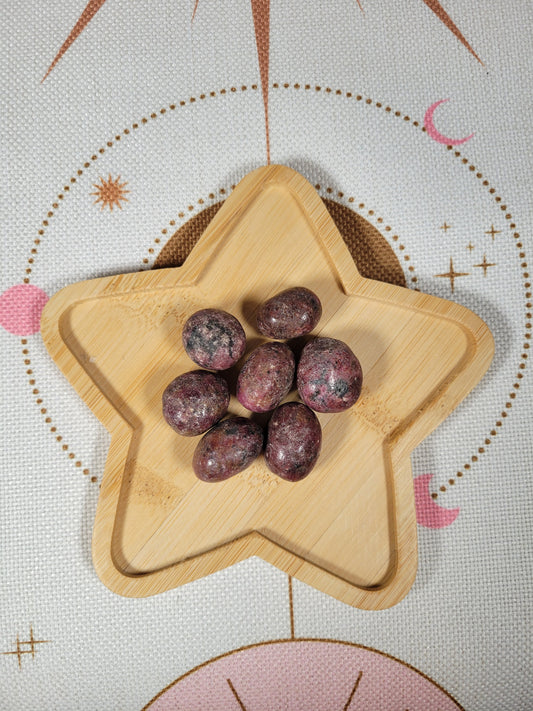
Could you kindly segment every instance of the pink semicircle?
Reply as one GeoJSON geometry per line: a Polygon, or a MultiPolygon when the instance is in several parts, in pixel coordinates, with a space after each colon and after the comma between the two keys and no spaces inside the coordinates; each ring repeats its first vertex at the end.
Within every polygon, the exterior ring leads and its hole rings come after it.
{"type": "Polygon", "coordinates": [[[0,296],[0,325],[9,332],[15,335],[24,336],[33,334],[39,331],[42,311],[48,300],[47,294],[39,287],[29,284],[17,284],[4,291],[0,296]]]}
{"type": "Polygon", "coordinates": [[[428,134],[432,139],[441,144],[454,146],[462,144],[471,139],[475,134],[473,133],[466,137],[459,139],[454,139],[446,136],[439,132],[436,128],[433,121],[433,115],[437,107],[443,103],[449,101],[449,99],[442,99],[432,104],[427,110],[424,117],[424,126],[428,134]]]}
{"type": "Polygon", "coordinates": [[[461,711],[461,706],[443,689],[430,679],[412,667],[383,653],[356,645],[331,640],[301,640],[295,639],[261,644],[239,650],[210,661],[187,673],[157,695],[142,711],[207,711],[238,711],[244,709],[268,709],[274,711],[309,711],[313,709],[348,709],[352,711],[429,711],[461,711]]]}
{"type": "Polygon", "coordinates": [[[424,474],[414,478],[414,488],[417,522],[424,527],[434,529],[440,529],[451,525],[456,519],[460,512],[460,508],[449,509],[439,506],[432,497],[429,491],[429,485],[434,475],[432,474],[424,474]]]}

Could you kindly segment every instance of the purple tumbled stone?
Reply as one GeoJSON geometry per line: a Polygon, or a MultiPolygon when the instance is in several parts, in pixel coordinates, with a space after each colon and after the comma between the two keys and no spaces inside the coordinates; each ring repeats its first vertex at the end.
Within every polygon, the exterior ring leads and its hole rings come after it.
{"type": "Polygon", "coordinates": [[[320,424],[314,412],[305,405],[297,402],[289,402],[278,407],[273,413],[268,426],[267,440],[265,452],[265,460],[269,469],[280,477],[289,481],[299,481],[308,475],[314,466],[320,453],[322,437],[320,424]]]}
{"type": "Polygon", "coordinates": [[[310,290],[304,287],[294,287],[280,292],[261,305],[257,313],[257,329],[265,336],[276,339],[287,339],[302,336],[308,333],[317,325],[322,313],[322,307],[319,298],[310,290]]]}
{"type": "Polygon", "coordinates": [[[220,375],[200,370],[182,374],[173,380],[165,389],[162,396],[163,414],[165,421],[178,433],[187,436],[199,435],[205,432],[224,416],[229,405],[230,397],[227,383],[220,375]]]}
{"type": "Polygon", "coordinates": [[[274,342],[276,343],[264,343],[255,349],[246,360],[239,374],[237,382],[237,397],[241,404],[249,410],[260,413],[274,409],[289,392],[293,383],[295,368],[294,356],[290,348],[284,343],[274,342]]]}
{"type": "Polygon", "coordinates": [[[297,370],[297,386],[299,394],[304,403],[317,412],[328,413],[341,412],[351,407],[358,399],[361,391],[363,376],[360,362],[346,343],[333,338],[321,337],[309,342],[303,349],[297,370]]]}
{"type": "Polygon", "coordinates": [[[245,333],[239,321],[232,315],[225,311],[217,309],[204,309],[193,313],[186,322],[183,329],[182,338],[185,350],[190,358],[201,367],[213,370],[225,370],[234,365],[243,356],[246,345],[246,338],[245,333]]]}
{"type": "Polygon", "coordinates": [[[263,432],[260,425],[244,417],[232,417],[218,423],[204,435],[198,444],[193,456],[193,469],[198,478],[206,482],[215,482],[227,479],[248,467],[261,453],[263,445],[263,432]]]}

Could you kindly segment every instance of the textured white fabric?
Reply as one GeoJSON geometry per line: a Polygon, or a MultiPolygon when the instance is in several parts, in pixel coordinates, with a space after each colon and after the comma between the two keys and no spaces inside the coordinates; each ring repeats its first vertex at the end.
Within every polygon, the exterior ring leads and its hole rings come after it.
{"type": "MultiPolygon", "coordinates": [[[[295,635],[350,641],[389,654],[430,677],[467,710],[530,709],[533,704],[531,669],[531,475],[533,468],[530,358],[524,358],[530,297],[525,296],[533,251],[531,86],[533,17],[529,3],[501,0],[480,4],[446,0],[446,10],[482,60],[481,65],[421,0],[363,0],[364,14],[355,1],[312,3],[270,3],[270,140],[272,161],[293,166],[328,195],[362,215],[381,231],[404,266],[408,286],[462,303],[480,315],[491,328],[497,349],[487,376],[456,410],[413,454],[413,476],[432,472],[439,505],[461,510],[451,527],[432,530],[419,526],[419,573],[407,599],[388,611],[371,613],[354,609],[293,581],[295,635]],[[451,151],[420,130],[429,105],[450,98],[435,112],[435,123],[444,135],[475,138],[451,151]],[[458,273],[453,294],[445,277],[451,256],[458,273]],[[492,267],[479,267],[485,254],[492,267]]],[[[2,142],[2,265],[0,292],[22,282],[31,268],[31,282],[49,294],[74,281],[150,266],[164,242],[163,229],[175,230],[266,159],[262,98],[251,6],[243,0],[220,3],[200,2],[191,27],[193,2],[107,0],[41,85],[41,79],[86,5],[85,0],[5,3],[1,32],[2,142]],[[112,211],[94,204],[94,185],[110,175],[127,183],[127,202],[112,211]]],[[[90,560],[90,538],[99,487],[110,438],[52,363],[38,334],[22,338],[1,328],[2,462],[0,485],[0,709],[140,709],[171,682],[204,661],[247,645],[291,636],[287,576],[256,558],[153,599],[131,600],[112,595],[98,580],[90,560]],[[33,634],[35,643],[34,654],[10,654],[33,634]]]]}

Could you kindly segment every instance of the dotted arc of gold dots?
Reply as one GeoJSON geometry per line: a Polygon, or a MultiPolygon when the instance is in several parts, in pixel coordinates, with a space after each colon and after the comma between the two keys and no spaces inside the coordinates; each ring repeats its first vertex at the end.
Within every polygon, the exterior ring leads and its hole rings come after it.
{"type": "MultiPolygon", "coordinates": [[[[130,135],[148,122],[175,110],[178,106],[183,106],[203,100],[230,93],[251,91],[258,91],[258,84],[254,83],[249,86],[232,87],[228,90],[224,88],[219,90],[201,94],[197,97],[191,97],[187,100],[182,100],[176,103],[172,103],[156,112],[151,112],[148,117],[144,116],[139,121],[133,122],[130,126],[123,129],[122,134],[118,134],[108,141],[90,156],[90,160],[85,161],[82,168],[77,169],[58,194],[46,216],[42,221],[37,236],[33,241],[34,246],[31,253],[22,283],[30,283],[32,270],[38,248],[49,224],[49,220],[53,218],[70,191],[72,186],[77,183],[77,179],[83,175],[86,170],[125,136],[130,135]]],[[[189,206],[189,210],[195,209],[189,206]]]]}
{"type": "MultiPolygon", "coordinates": [[[[361,202],[356,205],[360,212],[365,212],[368,217],[375,219],[382,229],[388,233],[392,232],[392,226],[384,224],[384,220],[381,216],[376,217],[373,209],[366,208],[365,204],[361,202]]],[[[400,242],[397,234],[393,234],[392,239],[402,253],[404,262],[410,262],[411,258],[406,251],[405,245],[400,242]]],[[[331,187],[324,188],[319,184],[315,184],[314,188],[318,191],[324,190],[328,196],[335,194],[338,199],[344,199],[344,193],[340,191],[336,191],[331,187]]],[[[410,274],[409,278],[413,285],[418,282],[417,276],[413,274],[415,270],[413,265],[409,263],[408,270],[410,274]]],[[[346,200],[351,207],[355,202],[355,197],[349,196],[346,200]]],[[[413,286],[413,290],[420,291],[419,287],[413,286]]]]}
{"type": "MultiPolygon", "coordinates": [[[[143,258],[143,264],[147,267],[154,258],[155,251],[161,243],[161,237],[154,237],[153,244],[155,245],[148,248],[149,257],[143,258]]],[[[403,260],[407,262],[411,262],[411,258],[405,251],[405,247],[402,243],[398,243],[399,238],[397,234],[393,234],[392,239],[403,253],[403,260]]],[[[344,199],[344,193],[340,191],[335,191],[332,187],[328,187],[324,190],[329,197],[335,193],[336,197],[340,200],[344,199]]],[[[166,227],[161,229],[161,235],[165,238],[169,232],[169,228],[175,228],[176,224],[176,219],[171,219],[166,227]]],[[[418,277],[414,274],[415,270],[413,265],[409,263],[408,270],[410,274],[409,278],[414,286],[418,281],[418,277]]],[[[200,198],[195,202],[202,207],[208,200],[211,201],[216,198],[216,193],[209,193],[208,199],[200,198]]],[[[376,222],[387,232],[392,232],[392,227],[384,224],[383,217],[377,217],[376,222]]],[[[236,185],[231,185],[230,189],[221,188],[217,191],[221,195],[228,194],[235,189],[236,185]]],[[[182,210],[178,214],[178,219],[183,223],[186,215],[182,210]]],[[[375,210],[369,209],[365,213],[370,217],[375,217],[375,210]]],[[[355,198],[351,196],[347,198],[347,202],[351,204],[355,203],[355,198]]],[[[365,209],[364,203],[359,203],[358,207],[361,212],[365,209]]],[[[318,192],[322,189],[320,185],[314,185],[318,192]]],[[[420,291],[419,287],[413,286],[414,291],[420,291]]],[[[194,206],[190,205],[188,209],[193,210],[194,206]]]]}
{"type": "MultiPolygon", "coordinates": [[[[529,341],[531,337],[532,320],[531,307],[531,285],[528,271],[523,272],[526,303],[526,318],[523,351],[521,355],[517,373],[507,400],[499,418],[484,441],[482,446],[478,447],[477,452],[470,457],[470,461],[465,463],[462,468],[456,472],[456,478],[449,479],[448,484],[453,487],[457,480],[463,477],[479,459],[479,455],[485,454],[486,450],[502,427],[519,389],[528,357],[529,341]]],[[[453,153],[454,158],[459,159],[464,166],[481,182],[495,202],[505,214],[505,218],[508,222],[508,226],[515,241],[515,245],[519,251],[520,267],[526,271],[528,267],[519,234],[516,230],[516,225],[506,204],[502,204],[502,197],[498,195],[496,190],[483,175],[471,162],[452,146],[448,144],[447,150],[453,153]]],[[[444,493],[448,488],[442,484],[439,490],[444,493]]],[[[432,492],[432,499],[438,498],[438,492],[432,492]]]]}
{"type": "MultiPolygon", "coordinates": [[[[516,226],[512,220],[512,215],[508,210],[507,205],[502,203],[502,197],[496,194],[496,189],[490,186],[489,182],[484,178],[482,173],[466,158],[462,156],[460,151],[454,150],[454,156],[461,159],[462,164],[466,166],[486,188],[509,222],[509,226],[515,239],[520,239],[519,233],[514,231],[516,226]]],[[[348,98],[353,98],[357,101],[372,105],[379,109],[384,108],[384,111],[408,122],[425,133],[427,133],[426,128],[417,121],[412,121],[411,117],[399,111],[392,111],[391,106],[383,106],[382,102],[375,102],[369,97],[365,97],[360,94],[354,95],[350,92],[344,92],[340,88],[333,92],[338,96],[344,95],[348,98]]],[[[495,428],[501,428],[506,417],[516,397],[516,392],[520,386],[519,380],[523,379],[523,374],[519,371],[525,369],[528,354],[524,352],[521,355],[521,361],[515,381],[512,385],[513,390],[509,393],[508,400],[504,405],[505,409],[501,414],[501,418],[496,423],[495,428]]],[[[461,470],[457,471],[456,478],[450,478],[448,482],[449,486],[455,485],[456,479],[460,479],[471,467],[471,463],[477,462],[480,455],[485,453],[487,447],[479,446],[476,454],[471,456],[471,460],[465,464],[461,470]]],[[[527,311],[526,315],[524,351],[528,351],[531,337],[531,313],[527,311]]],[[[523,275],[524,279],[528,280],[530,276],[527,270],[528,266],[525,260],[525,253],[521,251],[519,255],[522,260],[521,266],[524,270],[523,275]]],[[[530,281],[524,281],[526,299],[531,299],[531,285],[530,281]]],[[[317,92],[324,91],[328,94],[332,92],[331,88],[317,85],[313,88],[317,92]]],[[[487,446],[492,442],[492,438],[486,437],[483,444],[487,446]]],[[[492,428],[491,437],[497,436],[498,429],[492,428]]],[[[281,86],[286,89],[291,88],[291,84],[285,83],[281,86]]],[[[524,247],[519,240],[516,245],[519,250],[524,247]]],[[[448,489],[442,484],[439,491],[444,492],[448,489]]],[[[305,90],[312,90],[311,85],[305,84],[305,90]]],[[[435,492],[431,494],[434,499],[438,498],[438,493],[435,492]]],[[[302,85],[294,84],[292,88],[299,89],[302,85]]],[[[280,88],[280,84],[275,82],[273,88],[280,88]]],[[[447,145],[447,150],[452,151],[454,146],[447,145]]],[[[396,242],[399,237],[394,234],[392,239],[396,242]]],[[[531,303],[527,301],[526,308],[531,309],[531,303]]],[[[401,251],[405,249],[404,245],[398,244],[401,251]]],[[[365,207],[361,203],[360,210],[365,207]]]]}
{"type": "Polygon", "coordinates": [[[426,133],[426,129],[423,125],[421,126],[419,121],[413,119],[408,115],[400,111],[395,111],[389,106],[380,101],[374,101],[372,98],[340,89],[333,89],[328,86],[315,85],[307,84],[303,85],[296,83],[291,84],[287,82],[282,83],[278,82],[272,82],[272,89],[297,89],[304,88],[304,91],[313,91],[316,93],[322,93],[345,97],[365,104],[374,106],[378,109],[382,109],[387,113],[391,114],[407,123],[411,123],[415,128],[419,128],[422,132],[426,133]]]}
{"type": "MultiPolygon", "coordinates": [[[[37,232],[37,236],[33,241],[34,246],[31,251],[23,283],[29,283],[34,261],[46,229],[49,225],[49,220],[53,218],[70,191],[72,186],[76,184],[77,178],[83,175],[85,169],[87,169],[103,155],[124,137],[130,135],[139,129],[141,125],[146,125],[149,120],[156,120],[160,116],[176,110],[177,106],[184,106],[196,103],[197,99],[201,101],[221,95],[235,94],[239,91],[243,92],[248,90],[247,86],[243,85],[239,87],[232,87],[228,90],[224,88],[219,90],[201,94],[197,97],[190,97],[188,101],[184,100],[169,105],[160,109],[158,113],[152,112],[148,118],[144,117],[139,121],[132,123],[130,127],[124,128],[121,135],[117,134],[114,138],[106,142],[106,147],[100,147],[67,182],[57,196],[37,232]]],[[[406,122],[426,133],[425,127],[416,120],[398,110],[394,111],[391,106],[364,96],[340,89],[334,89],[317,85],[294,83],[295,84],[274,82],[272,86],[275,90],[279,88],[310,91],[344,97],[372,106],[406,122]]],[[[515,231],[516,226],[506,204],[502,203],[502,198],[496,194],[496,189],[490,186],[489,183],[470,161],[451,145],[445,147],[450,151],[454,151],[453,155],[460,160],[476,177],[488,191],[503,212],[516,242],[516,246],[520,250],[521,267],[525,269],[523,273],[526,299],[532,299],[531,286],[527,264],[519,233],[515,231]]],[[[526,330],[520,364],[516,379],[512,386],[513,390],[509,394],[509,399],[505,404],[505,408],[501,413],[501,417],[491,431],[491,437],[496,436],[511,408],[516,396],[516,392],[520,386],[519,380],[523,378],[522,372],[525,368],[530,346],[531,332],[531,313],[527,312],[526,330]]],[[[471,465],[468,461],[456,475],[456,478],[460,478],[471,469],[471,465]]],[[[478,462],[478,455],[485,453],[485,447],[478,447],[478,454],[472,454],[471,461],[473,463],[478,462]]],[[[258,91],[258,86],[255,82],[249,88],[254,91],[258,91]]],[[[451,478],[447,481],[451,487],[455,484],[456,479],[451,478]]],[[[488,436],[484,443],[487,447],[492,441],[488,436]]],[[[399,243],[398,248],[404,253],[405,246],[399,243]]],[[[397,235],[392,235],[393,242],[399,242],[397,235]]],[[[178,216],[183,219],[186,213],[181,211],[178,216]]],[[[188,206],[188,212],[194,211],[194,206],[188,206]]],[[[446,491],[446,486],[440,486],[440,492],[446,491]]],[[[218,192],[222,195],[226,192],[222,187],[218,192]]],[[[388,225],[384,227],[387,232],[392,230],[388,225]]],[[[531,302],[528,301],[526,308],[531,309],[531,302]]],[[[433,498],[438,498],[438,493],[432,493],[433,498]]],[[[25,358],[24,363],[29,365],[29,359],[25,358]]],[[[353,203],[354,198],[348,198],[348,202],[353,203]]],[[[415,283],[416,277],[411,277],[411,281],[415,283]]],[[[159,244],[160,238],[156,238],[155,243],[159,244]]],[[[408,271],[414,271],[411,264],[408,271]]],[[[213,199],[214,195],[209,194],[209,199],[213,199]]],[[[146,264],[150,261],[146,259],[142,261],[146,264]]],[[[406,254],[404,260],[409,261],[406,254]]],[[[334,189],[326,188],[327,192],[334,189]]],[[[88,469],[83,471],[88,474],[88,469]]],[[[93,482],[97,477],[92,477],[93,482]]],[[[369,210],[368,215],[372,216],[369,210]]],[[[378,222],[382,218],[377,218],[378,222]]],[[[41,411],[46,409],[41,407],[41,411]]],[[[339,193],[339,197],[343,194],[339,193]]]]}
{"type": "MultiPolygon", "coordinates": [[[[219,188],[217,192],[210,192],[206,198],[199,198],[195,203],[200,207],[215,200],[218,195],[223,196],[228,195],[235,189],[236,185],[232,184],[229,189],[223,187],[219,188]]],[[[161,237],[154,237],[153,244],[156,245],[148,248],[149,256],[142,259],[145,270],[150,268],[149,265],[154,258],[155,251],[161,242],[161,237]]],[[[176,219],[172,219],[165,228],[161,229],[160,234],[165,238],[169,232],[169,228],[175,228],[177,222],[176,219]]],[[[181,223],[183,224],[188,216],[184,211],[180,211],[177,216],[181,223]]],[[[195,205],[190,204],[187,208],[189,214],[195,210],[195,205]]]]}
{"type": "MultiPolygon", "coordinates": [[[[157,112],[151,112],[148,117],[144,116],[138,121],[132,123],[130,127],[123,128],[122,135],[117,134],[97,150],[69,180],[57,197],[58,202],[54,201],[52,210],[47,211],[47,219],[42,220],[42,225],[38,232],[38,236],[34,241],[35,247],[39,246],[45,230],[49,225],[48,219],[52,218],[71,188],[83,174],[84,170],[88,168],[117,143],[121,141],[123,136],[127,136],[152,120],[176,110],[177,106],[186,106],[206,99],[250,90],[257,91],[258,87],[256,82],[249,86],[243,85],[239,87],[233,86],[228,89],[224,88],[201,94],[197,97],[192,96],[187,100],[181,100],[162,108],[157,112]]],[[[391,106],[384,106],[382,102],[375,102],[369,97],[364,97],[359,94],[355,95],[351,92],[338,89],[334,90],[329,87],[322,87],[315,84],[314,91],[319,92],[323,91],[327,94],[334,94],[358,101],[362,101],[379,109],[383,108],[388,113],[392,113],[391,106]]],[[[32,266],[37,249],[34,250],[25,272],[24,283],[29,283],[32,270],[32,266]]],[[[420,126],[418,121],[412,119],[407,115],[395,110],[394,115],[401,118],[406,122],[410,122],[416,127],[420,126]]],[[[292,85],[286,82],[282,86],[286,89],[292,88],[298,89],[302,86],[297,83],[292,85]]],[[[275,89],[281,88],[279,82],[274,82],[271,86],[275,89]]],[[[311,84],[304,84],[305,91],[311,89],[311,84]]],[[[195,208],[188,206],[189,211],[195,208]]],[[[423,125],[420,129],[425,132],[423,125]]],[[[146,264],[150,260],[142,261],[146,264]]]]}
{"type": "MultiPolygon", "coordinates": [[[[31,360],[29,356],[28,340],[25,338],[21,338],[22,354],[24,357],[24,364],[27,366],[26,373],[29,377],[28,382],[32,390],[32,394],[35,398],[35,402],[39,406],[40,412],[45,417],[45,422],[58,443],[62,443],[61,447],[64,452],[68,452],[68,458],[74,461],[75,466],[80,469],[82,468],[82,463],[80,459],[77,459],[75,453],[69,450],[69,445],[63,441],[63,437],[57,433],[57,428],[53,423],[52,419],[49,415],[47,409],[44,405],[38,388],[37,388],[33,370],[31,367],[31,360]]],[[[88,476],[90,473],[89,469],[85,468],[83,474],[88,476]]],[[[90,478],[92,482],[96,482],[98,478],[94,476],[90,478]]]]}
{"type": "MultiPolygon", "coordinates": [[[[52,204],[52,209],[48,210],[37,231],[37,236],[34,240],[27,263],[23,283],[29,284],[33,267],[38,250],[50,221],[64,202],[72,187],[77,183],[77,179],[83,175],[85,170],[89,168],[103,155],[125,136],[129,136],[141,126],[147,124],[149,119],[145,117],[123,129],[122,134],[115,135],[113,139],[108,140],[105,145],[99,148],[83,163],[83,167],[76,170],[74,175],[70,177],[61,190],[52,204]]],[[[45,421],[58,442],[62,442],[62,436],[57,433],[57,429],[51,422],[51,418],[47,416],[46,408],[41,407],[41,412],[45,417],[45,421]]],[[[255,83],[248,87],[244,85],[238,87],[231,87],[230,92],[235,94],[239,89],[242,93],[249,89],[257,92],[259,86],[255,83]]],[[[229,92],[225,89],[218,91],[212,91],[208,94],[200,94],[199,100],[216,97],[217,93],[223,95],[229,92]]],[[[175,111],[177,103],[172,103],[168,107],[164,107],[159,110],[159,115],[163,115],[170,111],[175,111]]],[[[179,106],[184,106],[188,103],[196,103],[196,97],[190,97],[188,102],[183,100],[179,102],[179,106]]],[[[151,121],[159,117],[155,111],[150,114],[151,121]]],[[[77,459],[74,465],[78,468],[82,468],[81,462],[77,459]]],[[[30,365],[29,357],[23,359],[26,366],[30,365]]],[[[68,451],[68,446],[63,442],[62,447],[63,451],[68,451]]],[[[36,401],[38,405],[42,405],[42,399],[37,397],[36,401]]],[[[89,469],[83,468],[83,474],[89,475],[89,469]]],[[[71,451],[68,458],[76,459],[71,451]]],[[[96,482],[98,477],[92,476],[91,481],[96,482]]],[[[222,188],[219,193],[224,194],[226,190],[222,188]]],[[[194,206],[189,206],[189,211],[193,210],[194,206]]],[[[34,386],[35,379],[31,378],[34,386]]],[[[33,375],[33,371],[27,373],[33,375]]]]}

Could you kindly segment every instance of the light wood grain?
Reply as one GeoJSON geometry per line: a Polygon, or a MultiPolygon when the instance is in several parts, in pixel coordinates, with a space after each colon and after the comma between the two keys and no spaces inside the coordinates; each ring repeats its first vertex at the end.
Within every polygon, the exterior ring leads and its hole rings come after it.
{"type": "MultiPolygon", "coordinates": [[[[181,268],[123,275],[73,284],[51,298],[42,316],[42,334],[50,353],[77,391],[111,433],[111,444],[101,486],[93,537],[93,562],[102,581],[115,592],[130,596],[147,596],[181,585],[256,554],[305,582],[352,605],[372,610],[396,604],[411,588],[417,565],[416,523],[409,456],[414,447],[447,416],[479,380],[492,358],[493,341],[487,326],[467,308],[428,295],[362,278],[318,194],[301,175],[283,166],[267,166],[246,176],[227,200],[181,268]],[[217,306],[234,314],[244,325],[251,348],[263,340],[253,326],[256,306],[283,288],[303,284],[317,293],[323,303],[323,317],[315,332],[345,340],[361,360],[365,383],[360,401],[347,413],[319,416],[323,429],[323,450],[317,466],[304,481],[288,483],[270,474],[261,458],[246,471],[223,483],[209,484],[196,480],[190,464],[198,438],[181,438],[166,425],[161,415],[161,393],[173,377],[194,367],[181,346],[181,328],[187,317],[200,308],[217,306]]],[[[247,415],[233,396],[229,411],[247,415]]]]}

